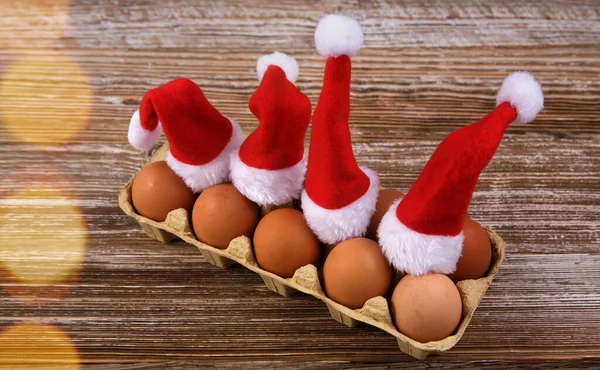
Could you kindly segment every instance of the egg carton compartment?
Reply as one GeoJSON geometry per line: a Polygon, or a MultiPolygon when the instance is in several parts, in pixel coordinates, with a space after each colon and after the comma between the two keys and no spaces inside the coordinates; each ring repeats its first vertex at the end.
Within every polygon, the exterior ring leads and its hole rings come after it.
{"type": "MultiPolygon", "coordinates": [[[[171,211],[164,222],[156,222],[137,214],[131,202],[131,189],[134,175],[119,194],[119,204],[123,212],[137,221],[150,238],[166,243],[178,238],[198,248],[201,253],[209,263],[222,268],[226,268],[237,263],[260,275],[267,287],[271,290],[287,298],[297,292],[308,294],[324,302],[334,320],[352,327],[363,323],[379,328],[395,337],[401,351],[418,359],[423,359],[432,354],[440,354],[452,348],[462,337],[475,311],[503,261],[505,250],[505,243],[497,233],[485,227],[492,246],[492,259],[491,266],[485,277],[475,280],[464,280],[457,283],[463,305],[462,318],[454,334],[441,340],[424,343],[418,342],[400,333],[393,324],[386,298],[381,296],[370,299],[359,309],[352,309],[335,302],[327,297],[322,289],[317,268],[314,264],[300,267],[291,278],[283,278],[260,268],[256,262],[250,239],[244,236],[232,240],[226,249],[219,249],[203,243],[196,239],[190,227],[190,216],[184,208],[171,211]]],[[[163,160],[168,147],[165,143],[153,156],[150,161],[163,160]]],[[[261,209],[263,215],[271,210],[261,209]]]]}

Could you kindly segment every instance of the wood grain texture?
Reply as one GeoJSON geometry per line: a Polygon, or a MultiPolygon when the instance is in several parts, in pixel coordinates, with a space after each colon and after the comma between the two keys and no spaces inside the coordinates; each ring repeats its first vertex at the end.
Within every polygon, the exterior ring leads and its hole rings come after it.
{"type": "MultiPolygon", "coordinates": [[[[0,76],[4,111],[0,111],[0,208],[20,207],[10,197],[23,188],[49,185],[70,197],[82,211],[88,238],[87,253],[80,272],[74,279],[44,288],[47,292],[68,292],[42,304],[24,304],[13,293],[32,284],[0,276],[0,331],[27,319],[62,327],[78,350],[84,369],[164,369],[210,365],[221,368],[372,368],[389,365],[399,368],[599,368],[600,364],[600,6],[597,1],[349,1],[205,2],[188,0],[160,1],[76,1],[64,9],[50,1],[32,1],[20,11],[0,13],[0,76]],[[135,222],[121,213],[117,205],[117,192],[146,159],[128,145],[126,135],[129,118],[146,90],[181,75],[195,80],[218,109],[239,122],[247,133],[257,125],[246,104],[256,85],[255,58],[276,49],[297,57],[301,70],[298,86],[315,104],[320,90],[324,60],[315,53],[312,41],[315,23],[327,12],[341,12],[359,19],[365,31],[365,46],[353,64],[351,128],[357,160],[379,172],[383,186],[407,190],[439,142],[453,129],[474,121],[493,109],[496,91],[507,73],[525,68],[543,83],[546,107],[534,124],[510,127],[493,161],[481,175],[470,209],[470,216],[498,232],[508,244],[506,260],[459,344],[445,355],[418,362],[401,353],[392,337],[369,327],[347,328],[333,321],[324,305],[303,295],[282,298],[267,290],[259,277],[237,266],[225,271],[206,264],[197,250],[180,242],[163,246],[148,239],[135,222]],[[69,128],[70,121],[85,119],[86,127],[59,144],[34,144],[23,139],[23,135],[57,135],[69,128]],[[17,112],[51,124],[8,129],[17,112]],[[88,98],[55,99],[74,89],[85,89],[88,98]],[[73,67],[64,58],[76,62],[85,79],[73,79],[73,67]],[[15,75],[7,72],[27,59],[25,72],[15,75]],[[70,110],[62,113],[49,108],[57,102],[70,110]],[[66,17],[58,36],[50,31],[66,17]],[[30,87],[39,88],[34,95],[24,94],[30,87]],[[52,67],[52,75],[40,72],[52,67]]],[[[51,216],[36,224],[36,233],[51,232],[56,223],[51,216]]]]}

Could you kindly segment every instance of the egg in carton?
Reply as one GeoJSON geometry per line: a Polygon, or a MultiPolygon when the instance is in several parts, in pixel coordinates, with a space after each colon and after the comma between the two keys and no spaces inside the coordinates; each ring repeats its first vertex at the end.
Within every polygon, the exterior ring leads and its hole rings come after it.
{"type": "MultiPolygon", "coordinates": [[[[379,328],[396,338],[400,350],[415,358],[422,359],[433,354],[440,354],[450,349],[459,341],[466,329],[476,309],[495,276],[504,258],[505,244],[499,235],[490,229],[486,229],[492,248],[492,264],[486,276],[476,280],[464,280],[457,283],[463,304],[462,318],[454,334],[442,340],[425,343],[420,343],[400,333],[393,324],[386,298],[381,296],[372,298],[359,309],[351,309],[335,302],[327,297],[323,291],[317,267],[313,265],[307,265],[299,268],[291,278],[283,278],[260,268],[255,260],[250,239],[244,236],[233,239],[226,249],[215,248],[196,239],[190,227],[190,216],[184,208],[171,211],[164,222],[157,222],[137,214],[131,202],[131,188],[135,175],[119,193],[119,204],[124,213],[136,220],[149,237],[162,243],[168,243],[175,239],[180,239],[196,247],[210,264],[223,268],[227,268],[234,264],[239,264],[256,273],[262,278],[267,288],[287,298],[298,292],[308,294],[322,301],[326,304],[333,319],[350,327],[363,323],[379,328]]],[[[163,160],[168,150],[166,143],[156,152],[151,161],[163,160]]],[[[270,211],[266,208],[263,213],[270,211]]]]}

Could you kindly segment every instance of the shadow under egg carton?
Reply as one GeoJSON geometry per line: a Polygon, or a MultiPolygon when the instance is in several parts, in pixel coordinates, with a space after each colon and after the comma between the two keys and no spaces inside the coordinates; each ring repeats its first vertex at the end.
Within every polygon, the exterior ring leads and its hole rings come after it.
{"type": "MultiPolygon", "coordinates": [[[[306,265],[297,270],[292,278],[283,278],[260,268],[255,260],[250,239],[244,236],[232,240],[227,249],[219,249],[203,243],[196,239],[190,228],[189,215],[185,209],[172,210],[164,222],[157,222],[138,215],[132,205],[131,198],[131,188],[134,176],[119,193],[119,205],[126,214],[136,219],[148,236],[163,243],[168,243],[176,237],[198,248],[201,253],[209,263],[219,267],[226,268],[237,263],[260,275],[268,288],[277,293],[287,297],[299,291],[310,295],[322,301],[326,304],[333,319],[352,328],[362,322],[383,330],[395,337],[401,351],[418,359],[423,359],[432,354],[440,354],[450,349],[459,341],[466,329],[475,311],[503,261],[505,250],[505,242],[494,231],[485,228],[492,245],[492,264],[486,276],[476,280],[466,280],[458,282],[457,286],[461,296],[463,308],[461,321],[454,334],[441,340],[424,343],[418,342],[400,333],[394,326],[391,318],[387,300],[381,296],[370,299],[359,309],[351,309],[329,299],[322,290],[317,269],[314,265],[306,265]]],[[[156,152],[151,161],[162,160],[169,147],[165,145],[156,152]]],[[[269,210],[261,210],[264,215],[269,210]]]]}

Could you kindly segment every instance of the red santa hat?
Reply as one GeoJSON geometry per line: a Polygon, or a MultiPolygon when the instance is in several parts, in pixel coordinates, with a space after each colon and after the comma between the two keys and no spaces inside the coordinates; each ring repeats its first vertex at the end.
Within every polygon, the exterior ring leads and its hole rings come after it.
{"type": "Polygon", "coordinates": [[[407,194],[392,205],[381,221],[378,231],[379,242],[386,257],[397,270],[414,275],[421,275],[431,273],[452,273],[461,254],[464,237],[463,230],[467,210],[480,173],[489,163],[496,151],[508,126],[513,122],[524,123],[532,121],[543,107],[543,96],[540,84],[528,72],[518,72],[510,75],[505,79],[497,96],[497,106],[491,113],[474,123],[450,133],[440,144],[407,194]]]}
{"type": "Polygon", "coordinates": [[[249,101],[249,108],[259,121],[258,128],[248,136],[238,151],[231,158],[231,175],[234,186],[249,199],[260,205],[280,205],[299,198],[302,191],[306,164],[304,158],[304,140],[310,120],[312,109],[309,99],[297,89],[294,83],[299,70],[296,60],[282,53],[275,52],[257,59],[257,72],[260,85],[249,101]]]}
{"type": "Polygon", "coordinates": [[[333,244],[348,239],[364,235],[375,209],[379,186],[378,178],[375,172],[365,167],[359,167],[353,154],[349,125],[351,65],[350,57],[355,56],[363,43],[363,34],[360,26],[355,20],[339,15],[329,15],[320,20],[315,32],[315,41],[318,52],[327,58],[322,91],[313,115],[305,188],[302,195],[302,209],[309,225],[322,242],[333,244]]]}
{"type": "Polygon", "coordinates": [[[128,137],[130,144],[138,150],[149,150],[158,139],[162,131],[165,133],[170,150],[165,159],[170,168],[181,177],[189,188],[196,192],[200,192],[213,185],[229,181],[230,177],[230,154],[238,149],[244,138],[242,130],[236,122],[224,116],[210,104],[199,87],[192,80],[180,78],[147,92],[142,99],[139,110],[134,113],[130,122],[128,137]]]}

